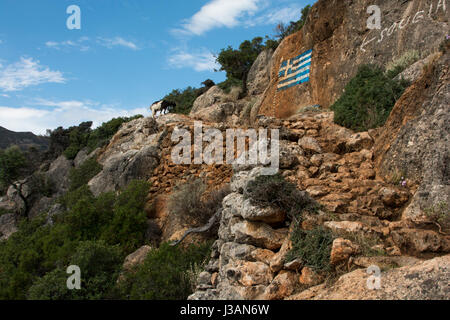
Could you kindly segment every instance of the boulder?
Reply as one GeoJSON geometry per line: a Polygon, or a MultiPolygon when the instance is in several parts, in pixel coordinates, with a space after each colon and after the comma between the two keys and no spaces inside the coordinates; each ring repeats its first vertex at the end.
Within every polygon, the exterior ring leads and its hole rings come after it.
{"type": "Polygon", "coordinates": [[[364,149],[370,150],[373,146],[374,142],[373,138],[370,136],[368,132],[362,132],[360,133],[356,133],[351,136],[346,142],[346,147],[348,152],[356,152],[360,151],[364,149]]]}
{"type": "Polygon", "coordinates": [[[140,150],[129,150],[124,153],[120,153],[112,155],[103,161],[103,170],[88,183],[91,190],[94,195],[97,196],[102,193],[112,191],[116,191],[127,186],[132,180],[139,179],[145,180],[149,178],[156,167],[159,163],[160,155],[160,150],[157,146],[152,145],[144,147],[140,150]]]}
{"type": "Polygon", "coordinates": [[[206,109],[214,106],[231,102],[235,103],[238,99],[240,92],[240,88],[233,88],[228,94],[221,89],[217,86],[212,86],[208,91],[197,98],[194,102],[193,106],[191,110],[190,115],[192,117],[203,109],[206,109]]]}
{"type": "Polygon", "coordinates": [[[264,207],[264,208],[257,206],[251,204],[251,199],[247,199],[242,195],[237,193],[233,193],[225,198],[223,203],[224,207],[228,208],[232,211],[234,215],[239,216],[249,221],[271,223],[275,223],[284,221],[285,217],[285,213],[280,210],[276,208],[270,207],[264,207]]]}
{"type": "Polygon", "coordinates": [[[253,64],[248,74],[247,79],[247,89],[249,95],[258,95],[264,93],[269,83],[270,79],[271,59],[273,54],[273,50],[268,49],[261,52],[253,64]]]}
{"type": "Polygon", "coordinates": [[[355,233],[367,230],[367,226],[366,228],[363,223],[356,221],[328,221],[324,223],[324,226],[328,228],[334,232],[339,233],[346,232],[351,233],[355,233]]]}
{"type": "Polygon", "coordinates": [[[330,263],[334,265],[336,265],[347,261],[350,256],[358,252],[359,250],[359,246],[354,244],[349,240],[341,238],[338,238],[333,241],[330,258],[330,263]]]}
{"type": "Polygon", "coordinates": [[[301,272],[301,276],[300,274],[299,279],[300,284],[302,284],[308,286],[313,286],[323,282],[323,277],[316,273],[312,268],[308,267],[304,267],[301,272]]]}
{"type": "Polygon", "coordinates": [[[236,242],[241,243],[245,243],[254,245],[258,247],[265,248],[271,250],[276,250],[280,248],[284,240],[287,235],[287,229],[283,229],[275,230],[266,224],[257,222],[244,221],[231,226],[231,232],[234,236],[236,242]]]}
{"type": "Polygon", "coordinates": [[[140,248],[126,257],[124,262],[123,265],[123,269],[128,271],[133,269],[135,267],[143,263],[148,254],[152,249],[150,246],[146,245],[140,248]]]}
{"type": "Polygon", "coordinates": [[[309,153],[313,153],[311,154],[318,153],[322,153],[322,150],[317,140],[311,137],[302,137],[298,142],[298,143],[302,149],[309,153]]]}
{"type": "Polygon", "coordinates": [[[62,155],[55,160],[55,161],[51,163],[49,170],[45,173],[46,177],[53,183],[57,195],[61,195],[69,190],[70,182],[69,175],[70,171],[73,167],[73,161],[69,160],[63,155],[62,155]]]}
{"type": "Polygon", "coordinates": [[[381,273],[380,284],[380,290],[373,290],[367,286],[369,275],[366,269],[359,269],[346,274],[340,277],[338,281],[331,286],[320,285],[309,289],[288,298],[290,300],[302,300],[306,299],[319,300],[448,300],[448,284],[450,281],[450,255],[440,257],[399,268],[390,269],[381,273]]]}
{"type": "Polygon", "coordinates": [[[272,273],[267,265],[261,262],[240,261],[236,261],[236,262],[223,268],[226,275],[228,279],[232,281],[237,281],[241,285],[248,287],[258,285],[268,285],[272,281],[273,277],[272,273]]]}
{"type": "Polygon", "coordinates": [[[381,199],[386,206],[391,207],[397,208],[403,206],[409,199],[409,192],[402,190],[384,187],[380,189],[379,194],[381,198],[381,199]]]}
{"type": "Polygon", "coordinates": [[[261,299],[266,300],[281,300],[288,296],[292,294],[296,286],[297,282],[297,277],[296,273],[288,271],[283,270],[276,276],[270,284],[265,290],[263,295],[262,295],[261,299]]]}
{"type": "Polygon", "coordinates": [[[13,234],[18,231],[18,227],[15,214],[11,213],[6,213],[8,214],[4,214],[0,215],[0,241],[2,240],[6,240],[13,234]]]}

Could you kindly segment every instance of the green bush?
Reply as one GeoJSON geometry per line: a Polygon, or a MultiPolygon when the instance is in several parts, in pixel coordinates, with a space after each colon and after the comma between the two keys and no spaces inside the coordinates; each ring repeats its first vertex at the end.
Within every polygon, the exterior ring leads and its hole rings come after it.
{"type": "Polygon", "coordinates": [[[243,89],[243,93],[247,93],[246,85],[248,73],[260,53],[264,50],[276,47],[277,42],[267,37],[265,43],[263,37],[255,37],[255,39],[243,41],[240,45],[238,49],[233,49],[230,45],[226,49],[222,49],[217,57],[216,61],[220,64],[221,67],[219,71],[226,71],[227,80],[221,84],[221,88],[228,91],[233,85],[242,84],[243,89]]]}
{"type": "Polygon", "coordinates": [[[70,192],[60,199],[66,211],[55,217],[53,225],[47,225],[45,215],[29,221],[25,219],[20,223],[18,230],[6,241],[0,242],[0,299],[24,299],[28,297],[35,299],[97,299],[109,297],[110,284],[115,284],[116,267],[120,267],[123,257],[144,244],[144,237],[147,226],[144,210],[145,200],[148,193],[148,183],[134,181],[118,195],[112,192],[103,194],[96,198],[92,194],[86,184],[70,192]],[[61,284],[59,280],[62,276],[61,270],[71,264],[79,265],[85,274],[85,279],[88,290],[67,294],[61,284]],[[90,270],[97,273],[90,276],[90,270]]]}
{"type": "Polygon", "coordinates": [[[13,146],[5,150],[0,150],[0,184],[4,189],[6,188],[20,177],[23,169],[27,164],[26,158],[21,150],[17,146],[13,146]]]}
{"type": "Polygon", "coordinates": [[[91,152],[97,148],[102,147],[108,144],[110,140],[117,132],[123,124],[143,117],[142,115],[137,115],[130,117],[124,117],[114,118],[111,120],[102,124],[102,125],[92,131],[90,134],[87,142],[88,152],[91,152]]]}
{"type": "Polygon", "coordinates": [[[52,131],[48,131],[50,138],[50,146],[48,154],[51,158],[56,158],[62,153],[69,159],[74,159],[80,150],[86,147],[88,152],[92,152],[96,148],[105,146],[113,136],[119,129],[122,124],[143,117],[142,115],[137,115],[132,117],[122,117],[116,118],[104,123],[93,131],[91,128],[93,122],[84,122],[77,126],[73,126],[66,129],[59,127],[52,131]]]}
{"type": "Polygon", "coordinates": [[[223,90],[226,94],[228,94],[230,93],[232,88],[235,87],[243,88],[243,81],[239,79],[231,78],[229,78],[224,81],[218,84],[218,87],[223,90]]]}
{"type": "Polygon", "coordinates": [[[176,107],[168,111],[172,113],[183,114],[189,114],[191,110],[196,99],[201,95],[208,91],[211,87],[215,85],[214,81],[208,79],[201,83],[203,87],[195,88],[190,86],[182,90],[178,89],[174,90],[163,98],[165,100],[177,103],[176,104],[176,107]]]}
{"type": "Polygon", "coordinates": [[[74,299],[93,300],[101,299],[109,295],[117,280],[123,259],[123,255],[118,247],[108,246],[103,242],[99,241],[88,241],[84,242],[80,242],[76,250],[68,264],[80,267],[81,275],[81,290],[68,290],[66,283],[69,276],[63,269],[59,268],[47,273],[44,277],[37,279],[28,291],[28,298],[32,300],[70,300],[74,299]]]}
{"type": "Polygon", "coordinates": [[[301,219],[302,214],[304,211],[315,212],[319,209],[319,204],[306,193],[297,189],[295,185],[286,181],[280,174],[269,176],[259,176],[248,184],[247,189],[243,191],[245,198],[250,200],[254,205],[269,206],[276,207],[284,211],[292,218],[301,219]]]}
{"type": "Polygon", "coordinates": [[[126,274],[125,279],[120,282],[116,298],[139,300],[185,300],[192,292],[192,286],[188,271],[195,265],[204,265],[209,257],[210,253],[211,243],[190,246],[186,249],[164,243],[157,249],[152,250],[148,255],[143,263],[135,270],[126,274]]]}
{"type": "Polygon", "coordinates": [[[102,170],[102,166],[97,162],[95,158],[89,158],[78,168],[72,168],[69,174],[70,182],[71,180],[70,186],[70,190],[75,190],[82,186],[86,184],[102,170]]]}
{"type": "Polygon", "coordinates": [[[183,219],[188,219],[191,224],[198,225],[206,224],[211,217],[221,206],[223,198],[230,193],[229,187],[227,186],[221,189],[214,190],[205,197],[205,192],[207,187],[201,179],[195,179],[176,186],[168,202],[168,208],[171,213],[183,219]]]}
{"type": "Polygon", "coordinates": [[[125,253],[130,253],[141,246],[145,238],[145,232],[147,228],[147,219],[144,209],[150,185],[146,182],[140,181],[132,181],[126,189],[120,193],[114,204],[112,219],[102,232],[101,237],[109,244],[113,245],[120,244],[125,253]]]}
{"type": "Polygon", "coordinates": [[[288,253],[286,257],[287,262],[300,258],[305,264],[307,266],[317,271],[322,272],[320,271],[326,272],[331,270],[330,257],[332,244],[334,237],[332,233],[323,227],[318,227],[312,230],[302,230],[298,224],[291,235],[292,248],[288,253]]]}
{"type": "Polygon", "coordinates": [[[365,65],[360,67],[356,76],[346,85],[344,94],[330,107],[334,112],[334,122],[340,125],[356,131],[364,131],[384,125],[395,103],[400,97],[408,85],[407,81],[401,80],[399,81],[388,78],[380,67],[369,65],[365,65]]]}
{"type": "Polygon", "coordinates": [[[386,67],[386,74],[388,78],[392,79],[402,72],[408,67],[420,59],[420,55],[419,51],[415,50],[412,50],[405,52],[402,56],[397,59],[396,59],[389,63],[386,67]]]}

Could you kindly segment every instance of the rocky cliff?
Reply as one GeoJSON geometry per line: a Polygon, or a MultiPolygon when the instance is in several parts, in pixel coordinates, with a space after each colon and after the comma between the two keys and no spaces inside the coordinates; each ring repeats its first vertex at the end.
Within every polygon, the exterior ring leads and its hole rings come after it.
{"type": "Polygon", "coordinates": [[[300,32],[294,34],[285,39],[275,52],[271,61],[270,82],[259,109],[259,113],[270,116],[283,117],[293,115],[303,107],[318,104],[326,108],[333,104],[342,93],[345,86],[354,75],[361,64],[375,63],[384,66],[393,59],[410,50],[418,50],[424,58],[437,48],[449,30],[448,19],[448,1],[426,0],[401,1],[395,0],[372,1],[368,0],[357,1],[319,0],[312,8],[305,25],[300,32]],[[279,70],[282,62],[295,57],[308,50],[312,50],[312,55],[309,82],[280,91],[277,90],[279,70]],[[381,9],[381,29],[367,29],[367,20],[370,15],[366,12],[369,5],[378,5],[381,9]]]}
{"type": "MultiPolygon", "coordinates": [[[[87,183],[94,196],[109,191],[118,192],[134,179],[148,180],[151,184],[146,211],[148,221],[147,242],[152,245],[179,239],[192,227],[187,220],[170,212],[167,203],[176,185],[195,177],[203,178],[210,190],[230,183],[231,193],[223,199],[210,261],[198,277],[196,290],[189,299],[448,299],[450,238],[448,202],[450,194],[449,153],[449,50],[438,52],[439,45],[448,31],[448,2],[435,0],[387,1],[352,1],[320,0],[314,5],[302,30],[284,39],[276,51],[264,51],[255,62],[248,76],[248,95],[240,100],[241,91],[236,87],[227,94],[215,85],[196,100],[189,116],[170,114],[158,117],[137,119],[123,125],[106,146],[89,154],[82,149],[73,162],[62,156],[41,172],[55,183],[56,191],[53,196],[36,198],[25,192],[31,203],[31,216],[46,211],[49,222],[60,212],[56,198],[69,189],[69,170],[94,156],[103,169],[87,183]],[[253,203],[248,198],[249,186],[262,174],[259,166],[233,166],[226,164],[175,164],[172,157],[172,150],[179,142],[172,139],[175,130],[184,129],[192,137],[196,120],[203,120],[203,128],[216,129],[224,138],[228,128],[255,128],[278,129],[280,133],[280,175],[303,195],[310,197],[320,205],[314,214],[306,214],[298,225],[285,211],[253,203]],[[355,133],[333,123],[333,113],[326,109],[340,96],[360,64],[376,63],[382,66],[412,49],[420,50],[421,59],[402,73],[413,83],[397,102],[384,126],[368,132],[355,133]],[[305,231],[320,229],[333,234],[327,263],[332,271],[316,270],[305,260],[288,256],[294,245],[296,228],[305,231]],[[312,49],[309,81],[278,91],[280,66],[284,62],[312,49]],[[382,10],[382,29],[367,30],[367,6],[377,4],[382,10]],[[374,291],[368,284],[370,266],[379,267],[381,287],[374,291]],[[319,104],[322,108],[303,108],[319,104]]],[[[7,213],[0,216],[0,236],[5,240],[17,230],[17,213],[24,208],[20,198],[11,187],[0,205],[7,213]]],[[[125,260],[125,266],[141,263],[152,248],[144,246],[125,260]]],[[[186,243],[205,240],[201,234],[187,237],[186,243]]],[[[187,146],[194,155],[193,138],[187,146]]]]}

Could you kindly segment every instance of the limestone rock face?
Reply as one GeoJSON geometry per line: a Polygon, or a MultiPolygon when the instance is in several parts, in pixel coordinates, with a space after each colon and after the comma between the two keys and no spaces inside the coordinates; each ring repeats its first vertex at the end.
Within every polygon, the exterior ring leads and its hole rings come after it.
{"type": "Polygon", "coordinates": [[[268,85],[270,80],[271,60],[273,54],[273,50],[269,49],[260,53],[258,57],[253,64],[248,74],[247,81],[247,89],[249,95],[258,95],[263,93],[266,89],[268,85]]]}
{"type": "Polygon", "coordinates": [[[449,162],[450,141],[448,138],[450,134],[450,114],[449,110],[450,92],[449,87],[450,77],[449,73],[450,53],[441,56],[438,55],[422,75],[404,94],[396,103],[375,145],[376,164],[381,174],[388,179],[394,174],[403,176],[407,183],[418,185],[418,189],[414,194],[411,201],[403,214],[404,218],[418,219],[427,210],[437,206],[441,203],[450,203],[449,162]]]}
{"type": "Polygon", "coordinates": [[[166,133],[165,131],[158,132],[158,124],[153,118],[140,118],[124,124],[112,139],[105,151],[99,155],[98,160],[104,169],[88,183],[93,194],[97,196],[102,193],[110,191],[116,191],[127,186],[130,181],[137,179],[145,180],[151,177],[152,172],[159,163],[161,153],[160,144],[166,133]]]}
{"type": "Polygon", "coordinates": [[[450,255],[445,256],[440,257],[395,269],[391,269],[387,271],[381,272],[380,285],[380,289],[376,290],[369,289],[367,285],[367,281],[370,276],[365,269],[359,269],[344,275],[332,286],[328,288],[324,285],[313,287],[289,298],[291,300],[301,300],[305,299],[322,300],[340,300],[342,299],[359,300],[448,300],[448,284],[450,280],[450,255]]]}
{"type": "Polygon", "coordinates": [[[0,216],[0,241],[2,240],[6,240],[14,233],[18,230],[17,225],[15,214],[11,213],[7,214],[4,214],[0,216]]]}
{"type": "Polygon", "coordinates": [[[46,172],[46,176],[52,181],[58,194],[62,194],[68,191],[70,183],[69,176],[70,171],[73,167],[73,161],[69,160],[63,155],[59,156],[50,166],[49,170],[46,172]]]}
{"type": "Polygon", "coordinates": [[[94,195],[98,196],[99,194],[110,191],[116,191],[127,186],[132,180],[139,179],[148,179],[150,176],[154,168],[159,164],[160,149],[153,145],[154,146],[147,146],[140,150],[130,150],[124,153],[116,154],[104,160],[103,166],[103,170],[89,182],[89,186],[94,195]]]}
{"type": "Polygon", "coordinates": [[[383,66],[411,50],[417,50],[426,56],[438,47],[448,32],[448,6],[436,0],[420,0],[408,1],[386,0],[378,4],[382,13],[381,30],[367,28],[367,8],[374,4],[372,0],[346,1],[338,1],[320,0],[313,6],[302,30],[285,38],[273,54],[269,86],[265,93],[258,113],[283,118],[291,116],[306,106],[318,104],[328,109],[341,95],[345,86],[356,73],[359,66],[363,64],[375,63],[383,66]],[[293,58],[310,49],[313,49],[310,76],[310,81],[281,91],[277,91],[279,69],[283,61],[293,58]]]}
{"type": "Polygon", "coordinates": [[[146,245],[140,248],[126,257],[124,262],[123,265],[123,269],[126,270],[130,270],[134,267],[144,262],[144,261],[148,254],[152,249],[150,246],[146,245]]]}
{"type": "Polygon", "coordinates": [[[243,106],[239,103],[237,101],[241,91],[241,88],[232,88],[230,93],[226,93],[217,86],[213,86],[206,92],[195,100],[189,116],[195,119],[210,122],[237,122],[243,106]]]}

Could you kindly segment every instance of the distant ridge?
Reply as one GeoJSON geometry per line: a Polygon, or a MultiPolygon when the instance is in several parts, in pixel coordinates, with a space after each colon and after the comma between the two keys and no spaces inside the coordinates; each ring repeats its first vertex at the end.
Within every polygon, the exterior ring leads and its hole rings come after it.
{"type": "Polygon", "coordinates": [[[5,149],[13,145],[17,145],[23,150],[28,150],[31,146],[39,150],[44,151],[48,149],[49,143],[49,139],[45,137],[40,136],[36,136],[36,135],[30,132],[17,132],[11,131],[5,128],[0,126],[0,149],[5,149]]]}

